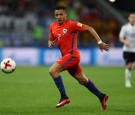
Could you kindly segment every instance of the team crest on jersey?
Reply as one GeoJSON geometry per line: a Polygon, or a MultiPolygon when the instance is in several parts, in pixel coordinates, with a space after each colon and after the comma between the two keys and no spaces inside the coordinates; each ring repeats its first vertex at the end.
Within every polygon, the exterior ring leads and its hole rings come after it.
{"type": "Polygon", "coordinates": [[[63,29],[63,33],[66,34],[67,33],[67,29],[63,29]]]}
{"type": "Polygon", "coordinates": [[[77,26],[82,27],[82,23],[78,22],[77,25],[77,26]]]}

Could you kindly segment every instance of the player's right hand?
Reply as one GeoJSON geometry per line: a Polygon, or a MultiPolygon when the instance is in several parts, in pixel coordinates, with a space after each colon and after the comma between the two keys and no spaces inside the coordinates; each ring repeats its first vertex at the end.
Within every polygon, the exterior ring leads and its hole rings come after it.
{"type": "Polygon", "coordinates": [[[54,47],[55,43],[55,41],[53,41],[49,40],[48,43],[48,47],[50,48],[54,47]]]}
{"type": "Polygon", "coordinates": [[[128,47],[130,47],[129,43],[128,43],[126,40],[124,44],[128,47]]]}
{"type": "Polygon", "coordinates": [[[98,44],[99,48],[101,51],[106,50],[104,51],[109,51],[110,47],[109,44],[107,44],[103,42],[100,44],[98,44]]]}

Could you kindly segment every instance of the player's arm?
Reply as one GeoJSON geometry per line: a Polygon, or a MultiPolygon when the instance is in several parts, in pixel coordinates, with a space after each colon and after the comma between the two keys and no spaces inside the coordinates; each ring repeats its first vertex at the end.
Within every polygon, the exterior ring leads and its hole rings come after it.
{"type": "Polygon", "coordinates": [[[129,43],[123,38],[121,37],[119,38],[120,42],[121,42],[128,47],[130,46],[129,43]]]}
{"type": "Polygon", "coordinates": [[[54,47],[55,43],[55,41],[52,31],[51,25],[50,24],[50,29],[48,42],[48,47],[50,48],[54,47]]]}
{"type": "Polygon", "coordinates": [[[123,26],[120,31],[119,38],[120,42],[127,46],[128,47],[129,47],[129,43],[126,41],[124,37],[126,32],[125,31],[125,27],[123,26]]]}
{"type": "Polygon", "coordinates": [[[84,29],[82,30],[84,31],[88,31],[93,37],[96,41],[98,45],[98,46],[102,52],[104,50],[107,51],[108,51],[110,47],[108,46],[110,45],[103,42],[102,41],[98,34],[97,33],[92,27],[85,25],[84,29]]]}

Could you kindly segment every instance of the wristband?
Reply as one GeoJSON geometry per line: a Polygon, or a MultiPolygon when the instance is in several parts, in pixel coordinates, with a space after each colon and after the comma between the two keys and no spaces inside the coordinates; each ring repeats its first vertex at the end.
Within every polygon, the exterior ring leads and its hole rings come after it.
{"type": "Polygon", "coordinates": [[[101,39],[99,42],[98,40],[98,44],[101,44],[102,43],[101,39]]]}

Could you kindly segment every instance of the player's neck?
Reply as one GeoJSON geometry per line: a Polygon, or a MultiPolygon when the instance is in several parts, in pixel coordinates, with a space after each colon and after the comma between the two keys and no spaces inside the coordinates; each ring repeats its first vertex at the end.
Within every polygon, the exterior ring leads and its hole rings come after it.
{"type": "Polygon", "coordinates": [[[58,23],[59,26],[61,26],[67,21],[67,17],[62,23],[58,23]]]}
{"type": "Polygon", "coordinates": [[[135,24],[135,23],[130,23],[131,26],[134,26],[135,24]]]}

